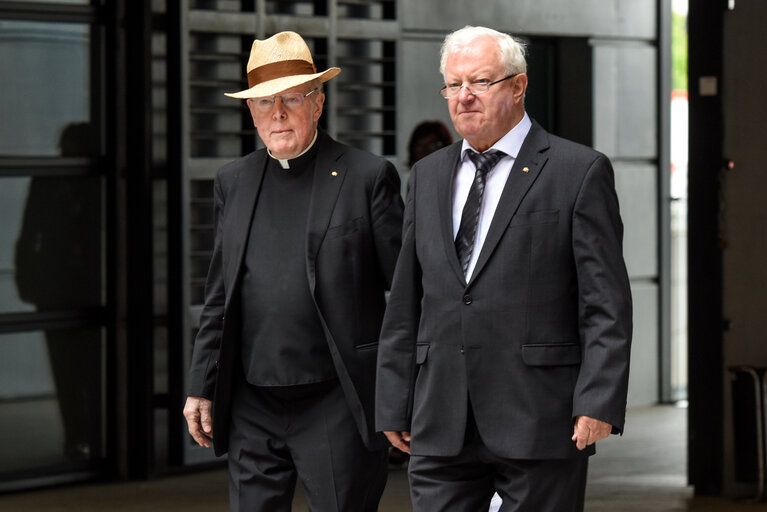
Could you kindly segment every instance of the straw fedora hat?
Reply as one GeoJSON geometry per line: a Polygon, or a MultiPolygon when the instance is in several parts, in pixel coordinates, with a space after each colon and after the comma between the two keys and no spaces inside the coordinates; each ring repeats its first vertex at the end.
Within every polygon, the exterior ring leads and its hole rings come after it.
{"type": "Polygon", "coordinates": [[[322,82],[326,82],[340,73],[341,69],[337,67],[332,67],[325,71],[317,73],[309,48],[299,34],[291,31],[279,32],[266,40],[254,40],[247,65],[248,89],[233,93],[224,93],[229,97],[243,99],[272,96],[296,86],[319,78],[322,82]]]}

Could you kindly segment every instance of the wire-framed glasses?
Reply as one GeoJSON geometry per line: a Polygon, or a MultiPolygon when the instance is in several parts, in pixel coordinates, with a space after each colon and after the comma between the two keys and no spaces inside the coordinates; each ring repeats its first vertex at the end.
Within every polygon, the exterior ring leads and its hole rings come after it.
{"type": "Polygon", "coordinates": [[[461,84],[453,84],[444,86],[440,91],[441,96],[446,99],[449,99],[455,97],[460,93],[461,89],[466,88],[469,93],[473,95],[480,95],[486,93],[492,85],[505,81],[518,75],[518,72],[507,76],[501,79],[491,82],[485,79],[465,85],[461,84]]]}
{"type": "Polygon", "coordinates": [[[298,109],[304,103],[304,99],[319,89],[317,87],[305,94],[298,92],[288,93],[269,97],[253,98],[250,100],[260,112],[270,112],[274,106],[277,97],[279,97],[284,107],[290,110],[298,109]]]}

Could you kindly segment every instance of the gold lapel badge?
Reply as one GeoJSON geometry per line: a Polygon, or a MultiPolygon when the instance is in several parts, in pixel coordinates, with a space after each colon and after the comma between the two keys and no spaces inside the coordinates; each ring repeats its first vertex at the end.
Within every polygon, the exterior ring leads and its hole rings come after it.
{"type": "Polygon", "coordinates": [[[529,173],[529,168],[527,167],[525,167],[521,170],[525,173],[529,173]]]}
{"type": "Polygon", "coordinates": [[[337,177],[339,173],[336,171],[332,171],[331,174],[333,177],[337,177]]]}

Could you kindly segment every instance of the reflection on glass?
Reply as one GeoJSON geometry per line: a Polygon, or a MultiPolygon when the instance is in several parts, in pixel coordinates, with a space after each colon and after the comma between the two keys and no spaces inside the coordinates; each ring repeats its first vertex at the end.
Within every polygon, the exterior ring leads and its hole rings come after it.
{"type": "Polygon", "coordinates": [[[30,178],[0,178],[0,313],[30,311],[35,309],[34,304],[22,302],[19,296],[15,278],[15,247],[19,234],[24,212],[30,178]]]}
{"type": "Polygon", "coordinates": [[[30,181],[23,219],[15,248],[15,278],[19,296],[22,301],[36,305],[38,310],[67,309],[101,305],[101,292],[100,187],[100,179],[95,177],[32,177],[30,181]]]}
{"type": "MultiPolygon", "coordinates": [[[[94,176],[40,176],[29,178],[8,178],[0,180],[0,200],[5,200],[0,226],[0,313],[31,310],[33,306],[40,311],[102,306],[102,178],[94,176]]],[[[87,156],[95,151],[90,126],[84,123],[70,124],[63,132],[60,143],[62,156],[87,156]]]]}
{"type": "MultiPolygon", "coordinates": [[[[89,176],[31,177],[20,233],[15,248],[16,282],[21,300],[38,305],[38,310],[84,307],[99,305],[101,293],[101,242],[100,238],[101,186],[100,179],[89,176]]],[[[62,156],[80,156],[92,153],[89,124],[77,123],[68,126],[63,132],[60,144],[62,156]]]]}
{"type": "Polygon", "coordinates": [[[85,461],[104,457],[103,356],[103,338],[101,329],[87,329],[64,329],[0,335],[0,438],[10,442],[0,443],[0,473],[43,467],[64,462],[85,461]]]}
{"type": "Polygon", "coordinates": [[[86,24],[35,22],[0,20],[0,69],[2,73],[0,86],[0,156],[54,156],[58,154],[58,140],[65,126],[70,122],[90,121],[90,27],[86,24]]]}

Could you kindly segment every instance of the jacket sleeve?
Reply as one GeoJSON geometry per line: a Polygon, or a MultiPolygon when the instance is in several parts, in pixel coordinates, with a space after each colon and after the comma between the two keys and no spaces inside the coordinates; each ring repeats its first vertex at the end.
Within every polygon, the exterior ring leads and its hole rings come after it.
{"type": "Polygon", "coordinates": [[[573,250],[579,289],[579,327],[583,349],[581,366],[573,400],[573,416],[585,415],[610,423],[614,433],[622,433],[625,417],[632,332],[632,304],[630,286],[622,251],[623,226],[620,218],[618,200],[615,191],[613,170],[607,158],[600,154],[593,162],[584,179],[577,197],[572,221],[573,237],[573,250]]]}
{"type": "Polygon", "coordinates": [[[202,397],[212,400],[214,394],[217,370],[217,359],[222,337],[226,295],[223,277],[222,254],[222,238],[223,216],[225,198],[219,173],[216,178],[214,184],[214,216],[215,222],[214,249],[206,282],[204,304],[200,319],[200,327],[195,340],[192,355],[188,391],[188,396],[202,397]]]}
{"type": "Polygon", "coordinates": [[[371,221],[379,264],[382,274],[386,280],[387,289],[391,288],[392,281],[395,265],[400,251],[403,216],[403,203],[400,190],[400,179],[395,167],[386,159],[377,174],[373,188],[371,200],[371,221]]]}
{"type": "Polygon", "coordinates": [[[422,288],[421,281],[421,271],[416,252],[415,237],[415,224],[416,166],[411,173],[402,231],[402,247],[394,273],[392,288],[383,324],[379,345],[376,386],[376,418],[375,423],[377,431],[410,431],[415,373],[416,341],[421,311],[422,288]]]}

